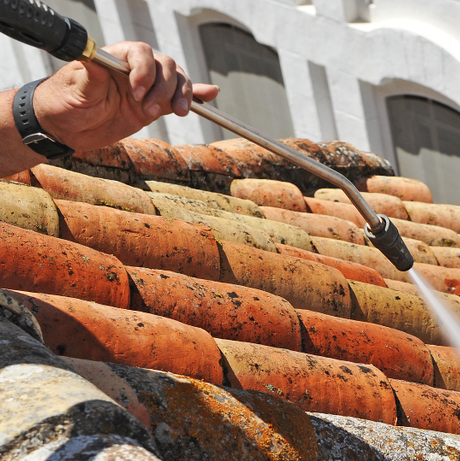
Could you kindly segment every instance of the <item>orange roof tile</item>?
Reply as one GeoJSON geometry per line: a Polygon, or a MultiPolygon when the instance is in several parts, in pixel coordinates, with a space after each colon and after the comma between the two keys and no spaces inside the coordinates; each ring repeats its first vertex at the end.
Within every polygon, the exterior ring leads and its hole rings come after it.
{"type": "MultiPolygon", "coordinates": [[[[56,162],[59,166],[41,165],[0,184],[4,201],[0,226],[0,337],[1,347],[0,390],[0,454],[11,457],[22,450],[52,453],[55,448],[47,442],[64,419],[80,429],[58,435],[67,457],[79,449],[85,454],[98,442],[106,454],[150,460],[161,459],[322,459],[348,454],[356,459],[399,459],[405,443],[428,456],[448,456],[460,448],[458,413],[460,409],[460,361],[405,274],[398,271],[362,234],[363,218],[334,191],[317,191],[328,184],[243,139],[224,141],[208,146],[171,146],[161,141],[128,139],[109,147],[56,162]],[[38,448],[25,442],[36,431],[46,435],[38,448]],[[256,235],[265,240],[267,252],[257,248],[256,235]],[[39,326],[49,350],[39,343],[39,326]],[[256,187],[269,185],[262,194],[256,187]]],[[[284,142],[348,175],[378,209],[392,216],[415,257],[417,270],[429,277],[445,301],[460,313],[460,273],[458,267],[457,207],[433,205],[428,188],[420,182],[392,177],[391,166],[384,160],[340,142],[314,144],[306,140],[289,139],[284,142]]]]}

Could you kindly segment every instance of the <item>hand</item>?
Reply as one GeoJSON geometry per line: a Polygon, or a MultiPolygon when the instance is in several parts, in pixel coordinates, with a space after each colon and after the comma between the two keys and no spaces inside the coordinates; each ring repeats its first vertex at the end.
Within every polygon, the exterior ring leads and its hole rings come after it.
{"type": "Polygon", "coordinates": [[[37,87],[34,97],[34,107],[37,118],[44,130],[60,142],[81,151],[99,148],[131,135],[164,115],[174,113],[180,117],[188,114],[193,95],[206,102],[215,98],[220,90],[215,85],[199,84],[193,85],[182,69],[169,57],[153,53],[151,47],[142,42],[122,42],[103,49],[127,62],[131,70],[128,77],[106,69],[95,63],[72,62],[65,66],[50,78],[37,87]]]}

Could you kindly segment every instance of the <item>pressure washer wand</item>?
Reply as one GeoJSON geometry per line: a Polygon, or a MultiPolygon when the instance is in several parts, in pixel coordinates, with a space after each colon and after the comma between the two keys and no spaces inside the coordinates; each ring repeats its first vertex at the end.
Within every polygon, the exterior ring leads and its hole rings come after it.
{"type": "MultiPolygon", "coordinates": [[[[95,62],[112,70],[128,75],[130,70],[127,63],[99,48],[82,25],[70,18],[62,16],[39,0],[17,0],[8,2],[0,2],[0,31],[12,38],[46,51],[57,58],[66,61],[78,60],[95,62]]],[[[413,266],[414,260],[393,223],[384,215],[377,215],[350,181],[339,173],[277,140],[273,139],[210,105],[194,99],[191,106],[192,111],[230,131],[259,145],[342,189],[364,218],[366,220],[365,233],[375,246],[401,271],[409,270],[413,266]]]]}

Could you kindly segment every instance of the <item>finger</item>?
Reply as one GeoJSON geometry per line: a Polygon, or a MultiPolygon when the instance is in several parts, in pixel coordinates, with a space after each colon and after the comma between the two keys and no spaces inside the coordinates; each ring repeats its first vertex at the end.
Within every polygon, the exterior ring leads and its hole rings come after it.
{"type": "Polygon", "coordinates": [[[183,69],[178,66],[177,69],[177,84],[175,93],[171,102],[171,107],[174,113],[179,116],[186,116],[190,109],[191,101],[193,96],[193,92],[192,83],[183,70],[183,69]]]}
{"type": "Polygon", "coordinates": [[[138,101],[141,101],[155,82],[156,74],[156,62],[152,48],[148,44],[141,42],[123,42],[103,48],[108,52],[113,54],[128,64],[130,70],[129,75],[129,81],[133,97],[138,101]]]}
{"type": "Polygon", "coordinates": [[[172,100],[176,92],[178,81],[178,77],[175,60],[167,56],[155,54],[156,66],[156,77],[153,85],[143,101],[143,110],[155,119],[163,115],[169,114],[173,112],[172,107],[172,100]]]}
{"type": "Polygon", "coordinates": [[[214,100],[218,95],[220,91],[220,87],[216,85],[198,83],[193,85],[193,95],[203,102],[208,102],[214,100]]]}

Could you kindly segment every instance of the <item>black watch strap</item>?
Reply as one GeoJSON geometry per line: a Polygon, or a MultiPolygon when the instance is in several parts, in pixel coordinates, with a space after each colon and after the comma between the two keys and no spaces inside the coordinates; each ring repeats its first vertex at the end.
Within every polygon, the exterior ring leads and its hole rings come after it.
{"type": "Polygon", "coordinates": [[[74,150],[67,146],[58,142],[43,131],[36,117],[33,107],[33,97],[36,87],[46,79],[41,79],[24,85],[16,94],[13,103],[13,114],[16,126],[22,138],[23,143],[38,153],[51,160],[70,155],[74,153],[74,150]]]}

